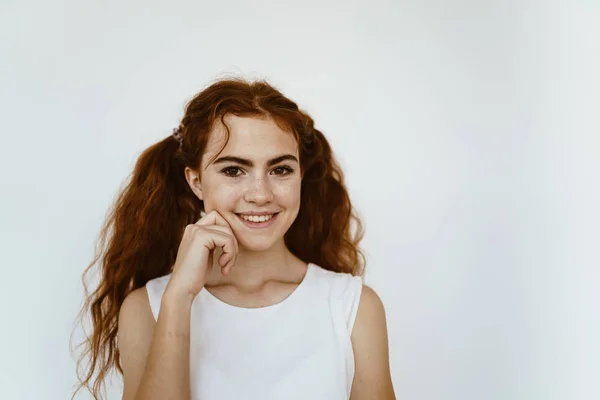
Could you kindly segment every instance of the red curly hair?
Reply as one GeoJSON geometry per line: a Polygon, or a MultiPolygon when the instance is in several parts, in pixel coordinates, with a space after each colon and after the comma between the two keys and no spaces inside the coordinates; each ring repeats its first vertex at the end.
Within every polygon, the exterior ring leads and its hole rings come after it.
{"type": "Polygon", "coordinates": [[[222,122],[226,114],[271,118],[284,130],[293,134],[299,144],[300,166],[303,172],[300,209],[296,219],[284,236],[284,240],[290,251],[305,262],[312,262],[328,270],[364,276],[365,258],[358,245],[364,236],[363,226],[351,204],[342,173],[323,134],[315,128],[313,119],[266,81],[249,82],[239,78],[216,81],[199,93],[186,105],[185,114],[181,122],[182,141],[171,135],[145,150],[138,159],[133,172],[108,214],[99,236],[95,256],[83,274],[82,280],[85,291],[85,302],[77,319],[90,312],[93,331],[77,348],[84,345],[84,350],[77,362],[78,383],[72,397],[83,387],[87,388],[96,400],[101,399],[100,390],[109,371],[114,367],[122,374],[117,338],[119,310],[126,296],[135,289],[142,287],[150,280],[170,273],[185,226],[196,222],[204,203],[193,194],[184,176],[184,167],[199,168],[211,129],[218,120],[222,122]],[[100,280],[95,290],[90,294],[86,280],[87,275],[96,264],[99,268],[100,280]],[[81,372],[83,359],[88,359],[89,363],[81,372]]]}

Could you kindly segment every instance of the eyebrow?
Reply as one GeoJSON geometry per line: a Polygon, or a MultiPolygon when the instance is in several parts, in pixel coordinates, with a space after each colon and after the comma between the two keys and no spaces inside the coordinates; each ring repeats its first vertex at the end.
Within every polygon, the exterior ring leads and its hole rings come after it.
{"type": "MultiPolygon", "coordinates": [[[[249,167],[253,167],[254,163],[250,160],[232,156],[225,156],[217,159],[213,164],[218,164],[222,163],[231,162],[237,163],[249,167]]],[[[272,159],[267,162],[267,166],[272,166],[286,160],[294,161],[298,163],[298,161],[296,157],[290,154],[286,154],[272,159]]]]}

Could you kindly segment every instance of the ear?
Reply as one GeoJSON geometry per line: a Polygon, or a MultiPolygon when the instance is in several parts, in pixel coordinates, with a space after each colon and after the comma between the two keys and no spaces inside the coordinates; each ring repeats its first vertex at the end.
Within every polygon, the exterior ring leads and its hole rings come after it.
{"type": "Polygon", "coordinates": [[[185,169],[185,177],[187,182],[191,189],[194,193],[200,200],[204,200],[203,197],[203,193],[200,181],[200,176],[197,172],[187,166],[185,169]]]}

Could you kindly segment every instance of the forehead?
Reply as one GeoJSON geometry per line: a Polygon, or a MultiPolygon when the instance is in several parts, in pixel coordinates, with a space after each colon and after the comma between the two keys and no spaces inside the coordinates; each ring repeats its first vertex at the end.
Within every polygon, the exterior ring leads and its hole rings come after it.
{"type": "MultiPolygon", "coordinates": [[[[229,114],[223,118],[229,129],[229,138],[225,147],[220,154],[220,156],[232,155],[254,160],[260,163],[285,153],[297,155],[298,148],[296,140],[293,134],[280,128],[275,121],[270,118],[252,117],[240,117],[229,114]]],[[[203,165],[213,161],[223,146],[227,138],[225,127],[218,120],[209,136],[203,159],[203,165]]]]}

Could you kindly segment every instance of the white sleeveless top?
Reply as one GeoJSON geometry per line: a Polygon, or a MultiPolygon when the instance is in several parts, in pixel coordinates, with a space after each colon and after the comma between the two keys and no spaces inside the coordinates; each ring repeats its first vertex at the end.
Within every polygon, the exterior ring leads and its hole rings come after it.
{"type": "MultiPolygon", "coordinates": [[[[265,400],[269,399],[304,400],[349,400],[354,373],[354,357],[350,338],[362,290],[362,278],[346,273],[338,273],[327,270],[310,262],[305,277],[295,290],[282,302],[262,308],[244,308],[231,305],[220,300],[205,289],[201,290],[192,303],[191,315],[190,370],[191,394],[193,400],[265,400]]],[[[171,274],[148,281],[146,286],[154,319],[158,318],[162,296],[171,274]]]]}

